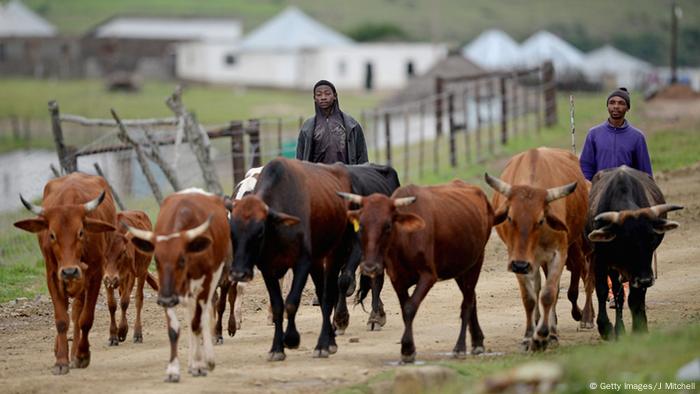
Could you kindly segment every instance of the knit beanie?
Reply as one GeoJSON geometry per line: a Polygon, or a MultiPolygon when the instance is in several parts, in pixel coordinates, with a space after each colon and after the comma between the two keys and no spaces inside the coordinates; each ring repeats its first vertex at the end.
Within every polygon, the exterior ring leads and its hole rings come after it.
{"type": "Polygon", "coordinates": [[[606,106],[609,101],[611,97],[616,97],[614,96],[620,97],[626,102],[628,110],[629,109],[631,108],[630,99],[630,95],[626,87],[619,87],[619,88],[615,90],[609,94],[606,101],[606,106]]]}

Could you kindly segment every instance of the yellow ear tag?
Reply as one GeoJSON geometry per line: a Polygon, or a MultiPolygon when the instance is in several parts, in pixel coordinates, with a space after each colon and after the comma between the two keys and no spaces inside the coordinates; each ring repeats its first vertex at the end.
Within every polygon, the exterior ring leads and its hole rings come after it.
{"type": "Polygon", "coordinates": [[[360,225],[358,220],[356,219],[352,219],[353,227],[355,232],[359,232],[359,229],[360,225]]]}

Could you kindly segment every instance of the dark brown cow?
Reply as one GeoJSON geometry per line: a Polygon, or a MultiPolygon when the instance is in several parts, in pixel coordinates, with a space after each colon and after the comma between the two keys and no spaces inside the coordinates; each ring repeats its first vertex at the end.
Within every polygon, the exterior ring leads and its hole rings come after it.
{"type": "MultiPolygon", "coordinates": [[[[565,265],[572,270],[572,287],[576,287],[576,293],[569,291],[573,318],[581,321],[582,315],[573,296],[578,294],[578,275],[586,263],[585,255],[588,247],[583,234],[588,202],[587,184],[580,169],[577,157],[569,152],[561,149],[537,148],[516,155],[507,164],[500,179],[485,175],[486,182],[498,192],[494,194],[492,204],[496,208],[495,221],[497,231],[508,250],[508,270],[516,274],[526,315],[526,328],[523,343],[524,350],[544,350],[550,342],[555,346],[558,342],[556,311],[560,279],[565,265]],[[547,280],[542,290],[540,284],[540,266],[545,274],[547,280]]],[[[592,286],[587,286],[586,303],[583,315],[585,321],[592,321],[592,286]]]]}
{"type": "MultiPolygon", "coordinates": [[[[110,317],[110,331],[109,346],[116,346],[125,340],[128,330],[126,314],[130,301],[130,297],[135,283],[137,284],[136,297],[136,314],[133,338],[135,343],[143,343],[141,315],[143,304],[143,293],[145,281],[157,292],[158,288],[156,280],[149,274],[148,269],[152,256],[138,251],[129,240],[131,236],[123,226],[118,226],[118,230],[114,234],[106,256],[106,262],[103,282],[107,294],[110,317]],[[121,318],[118,328],[115,316],[117,304],[114,294],[116,288],[119,292],[119,298],[121,309],[121,318]]],[[[134,228],[149,231],[153,230],[151,221],[143,211],[124,211],[117,214],[117,224],[122,222],[134,228]]]]}
{"type": "Polygon", "coordinates": [[[56,328],[55,351],[56,360],[53,370],[53,374],[68,374],[69,368],[67,332],[69,328],[68,309],[68,298],[74,298],[72,309],[73,339],[70,368],[86,368],[90,362],[90,352],[88,336],[94,320],[94,311],[101,284],[106,250],[114,228],[116,214],[113,201],[106,181],[101,177],[78,173],[74,173],[50,181],[45,185],[42,206],[32,205],[19,196],[26,208],[36,214],[38,218],[19,221],[13,224],[18,228],[37,234],[40,248],[45,261],[48,290],[53,302],[56,328]]]}
{"type": "Polygon", "coordinates": [[[211,322],[213,310],[212,303],[212,296],[224,266],[230,262],[231,254],[231,245],[228,233],[227,209],[222,198],[197,189],[187,189],[166,197],[161,206],[154,232],[139,230],[129,226],[129,231],[133,236],[131,242],[144,253],[151,253],[155,256],[159,282],[158,304],[164,307],[166,313],[171,350],[171,356],[166,372],[166,382],[178,382],[180,378],[179,361],[177,355],[177,344],[179,336],[179,324],[174,307],[181,302],[186,307],[190,321],[190,340],[188,370],[193,376],[204,376],[215,367],[211,322]]]}
{"type": "Polygon", "coordinates": [[[379,194],[373,194],[368,197],[339,193],[345,198],[361,206],[359,210],[348,212],[351,221],[358,221],[364,261],[360,264],[363,274],[371,276],[382,274],[385,268],[399,299],[405,328],[401,343],[401,356],[403,362],[414,362],[416,353],[412,325],[419,306],[432,286],[439,280],[454,278],[463,294],[460,314],[462,322],[458,339],[453,351],[456,357],[466,357],[466,329],[469,324],[472,344],[472,354],[482,353],[484,337],[478,322],[475,289],[484,259],[484,249],[489,237],[493,223],[494,213],[485,194],[478,187],[456,180],[448,184],[423,187],[412,185],[399,188],[389,197],[379,194]],[[408,289],[414,285],[415,289],[409,297],[408,289]]]}
{"type": "Polygon", "coordinates": [[[268,355],[269,361],[280,361],[285,359],[284,347],[295,349],[299,346],[300,337],[295,324],[295,317],[305,283],[310,272],[321,304],[323,319],[321,332],[314,353],[314,357],[326,357],[338,350],[330,317],[338,296],[338,273],[346,258],[343,251],[349,250],[353,235],[353,230],[346,217],[346,204],[335,196],[335,190],[350,192],[351,184],[347,171],[340,165],[325,165],[278,158],[273,160],[264,167],[254,193],[234,202],[230,223],[232,240],[235,254],[231,274],[234,281],[250,281],[253,277],[253,269],[256,265],[263,276],[270,298],[275,329],[272,347],[268,355]],[[279,280],[291,268],[294,274],[290,292],[284,306],[279,280]],[[287,313],[287,330],[283,333],[283,307],[287,313]]]}

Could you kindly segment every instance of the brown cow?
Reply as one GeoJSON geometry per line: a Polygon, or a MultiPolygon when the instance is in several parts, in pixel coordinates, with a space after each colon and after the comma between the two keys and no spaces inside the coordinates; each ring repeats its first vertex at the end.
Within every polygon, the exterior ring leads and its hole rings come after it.
{"type": "Polygon", "coordinates": [[[86,368],[90,362],[90,352],[88,336],[94,320],[94,311],[101,283],[106,251],[114,226],[116,214],[112,197],[106,182],[102,177],[78,173],[74,173],[50,181],[45,185],[42,206],[35,206],[20,197],[24,206],[39,217],[13,223],[18,228],[37,234],[39,244],[45,263],[48,290],[53,302],[56,328],[55,351],[56,361],[52,372],[57,375],[69,373],[68,345],[67,332],[69,328],[68,311],[68,299],[74,298],[72,309],[73,339],[70,368],[86,368]]]}
{"type": "Polygon", "coordinates": [[[432,286],[439,280],[454,278],[463,294],[460,314],[462,322],[458,340],[453,350],[454,357],[466,357],[466,329],[469,324],[472,344],[472,354],[482,353],[484,337],[478,322],[475,289],[484,259],[484,249],[490,235],[494,217],[493,210],[482,190],[455,179],[449,184],[423,187],[412,185],[398,188],[390,197],[380,194],[373,194],[368,197],[344,193],[339,194],[362,207],[358,210],[348,212],[350,220],[358,223],[364,261],[360,264],[363,273],[372,277],[383,273],[385,268],[399,299],[405,328],[401,343],[401,357],[403,362],[414,362],[416,353],[412,325],[419,306],[432,286]],[[408,289],[414,285],[415,289],[409,297],[408,289]]]}
{"type": "Polygon", "coordinates": [[[346,205],[334,195],[336,190],[349,192],[351,188],[350,176],[341,165],[325,165],[278,158],[273,160],[264,167],[254,193],[234,202],[230,223],[230,232],[235,252],[231,274],[232,280],[245,282],[253,279],[254,266],[258,267],[263,276],[270,297],[275,327],[273,343],[267,359],[271,361],[280,361],[285,359],[284,347],[293,349],[299,347],[300,337],[295,324],[295,318],[303,288],[310,273],[320,301],[323,317],[322,327],[313,356],[324,358],[337,351],[334,329],[331,324],[330,316],[338,296],[338,273],[346,258],[344,251],[349,250],[353,235],[353,230],[346,217],[346,205]],[[294,274],[290,293],[284,303],[278,280],[291,268],[294,274]],[[287,331],[282,333],[283,307],[287,313],[287,331]]]}
{"type": "MultiPolygon", "coordinates": [[[[499,193],[494,194],[492,204],[496,207],[495,220],[496,230],[508,249],[508,270],[516,274],[526,315],[525,337],[522,343],[525,350],[544,350],[550,342],[554,345],[558,344],[556,313],[556,303],[558,298],[560,278],[565,265],[579,271],[586,264],[585,257],[587,244],[584,240],[584,231],[588,201],[588,190],[576,156],[565,150],[540,147],[518,154],[509,161],[499,179],[485,174],[486,182],[499,193]],[[542,290],[540,284],[540,266],[545,274],[547,280],[542,290]]],[[[592,321],[591,298],[592,287],[587,286],[585,316],[592,321]]],[[[581,320],[581,313],[574,299],[570,298],[574,319],[581,320]]],[[[578,276],[574,284],[578,287],[578,276]]]]}
{"type": "MultiPolygon", "coordinates": [[[[138,251],[129,240],[131,236],[124,227],[119,226],[118,230],[114,234],[106,256],[106,262],[103,282],[107,294],[110,317],[110,331],[109,346],[116,346],[125,340],[128,330],[126,314],[130,301],[130,297],[135,283],[137,283],[136,298],[136,318],[134,324],[134,333],[133,338],[135,343],[143,343],[141,315],[143,303],[143,293],[145,281],[155,290],[158,291],[158,284],[148,271],[152,256],[138,251]],[[117,303],[114,294],[114,289],[118,289],[121,309],[121,318],[118,328],[115,317],[117,303]]],[[[117,214],[117,223],[123,222],[134,228],[148,231],[152,230],[151,221],[143,211],[124,211],[117,214]]]]}
{"type": "Polygon", "coordinates": [[[166,372],[166,382],[178,382],[180,378],[179,361],[177,355],[177,346],[179,335],[179,324],[174,307],[181,302],[186,307],[190,321],[190,340],[188,370],[193,376],[204,376],[215,367],[211,323],[213,310],[212,297],[223,268],[230,262],[232,249],[228,233],[227,211],[223,199],[198,189],[187,189],[168,196],[162,203],[153,233],[128,226],[128,230],[133,236],[131,242],[144,253],[151,253],[155,256],[159,282],[158,304],[164,307],[166,313],[171,350],[171,356],[166,372]]]}

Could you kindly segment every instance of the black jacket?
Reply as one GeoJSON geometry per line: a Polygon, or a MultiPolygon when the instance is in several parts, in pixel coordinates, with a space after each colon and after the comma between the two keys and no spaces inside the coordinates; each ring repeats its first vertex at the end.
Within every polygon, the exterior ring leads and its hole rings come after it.
{"type": "MultiPolygon", "coordinates": [[[[346,132],[346,141],[348,162],[344,164],[360,164],[368,162],[368,157],[366,144],[362,128],[358,122],[349,115],[341,111],[341,114],[346,132]]],[[[312,152],[313,138],[316,117],[314,116],[305,121],[301,128],[298,139],[296,158],[300,160],[310,161],[312,152]]]]}

